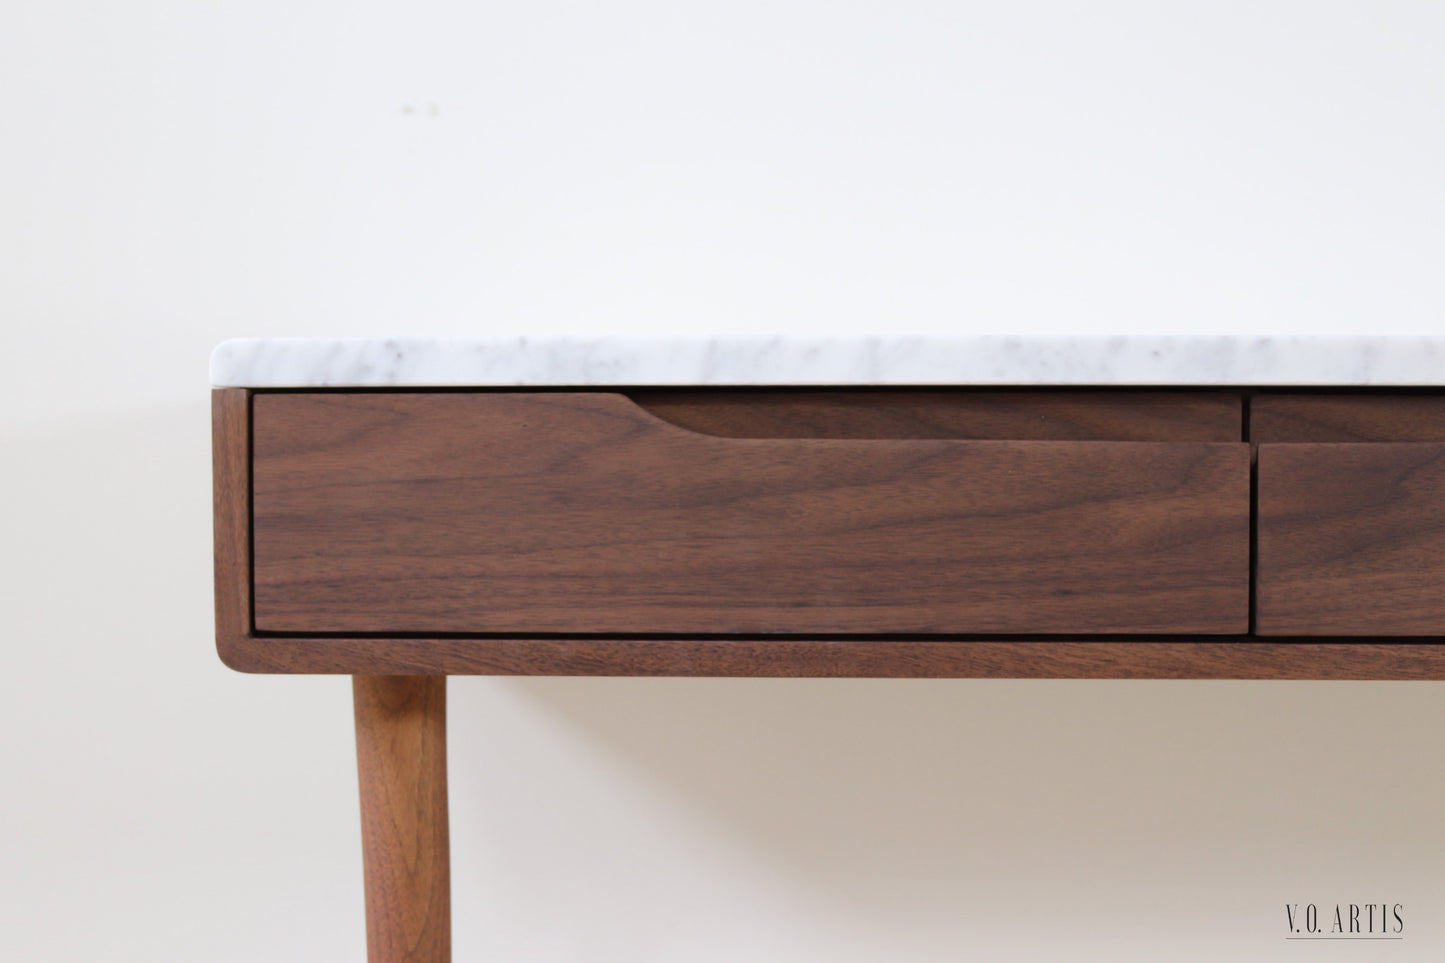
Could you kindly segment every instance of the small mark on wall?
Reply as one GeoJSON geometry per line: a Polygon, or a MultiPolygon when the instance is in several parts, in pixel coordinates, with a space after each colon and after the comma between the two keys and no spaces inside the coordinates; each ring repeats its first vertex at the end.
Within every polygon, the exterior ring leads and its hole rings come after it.
{"type": "Polygon", "coordinates": [[[436,118],[440,116],[440,109],[438,104],[434,102],[428,102],[424,104],[406,103],[400,109],[400,113],[404,116],[436,118]]]}

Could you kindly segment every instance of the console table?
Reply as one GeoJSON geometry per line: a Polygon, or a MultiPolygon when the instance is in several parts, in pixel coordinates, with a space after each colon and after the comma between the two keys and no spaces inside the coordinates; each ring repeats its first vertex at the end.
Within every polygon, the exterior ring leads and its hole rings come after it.
{"type": "Polygon", "coordinates": [[[212,354],[217,640],[221,659],[239,671],[352,674],[361,790],[369,959],[438,962],[450,958],[444,680],[447,674],[1147,678],[1445,679],[1445,339],[1200,338],[746,339],[238,340],[212,354]]]}

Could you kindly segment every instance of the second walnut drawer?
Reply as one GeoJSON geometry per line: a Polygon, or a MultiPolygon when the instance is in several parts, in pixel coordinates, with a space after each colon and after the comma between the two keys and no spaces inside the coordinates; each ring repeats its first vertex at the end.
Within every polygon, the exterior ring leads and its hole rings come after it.
{"type": "MultiPolygon", "coordinates": [[[[1026,399],[1001,398],[1024,438],[997,438],[998,396],[975,408],[992,427],[982,437],[916,437],[950,433],[950,401],[920,416],[920,402],[837,395],[827,424],[885,424],[887,437],[806,437],[724,437],[669,422],[624,394],[609,392],[259,393],[253,397],[254,619],[260,632],[535,634],[1242,634],[1249,628],[1249,447],[1238,441],[1239,400],[1228,396],[1044,396],[1034,412],[1026,399]],[[1061,409],[1075,414],[1060,433],[1049,429],[1061,409]],[[1140,436],[1162,440],[1048,440],[1140,436]]],[[[688,424],[686,402],[670,418],[688,424]]]]}
{"type": "Polygon", "coordinates": [[[1258,499],[1257,632],[1269,636],[1445,636],[1445,398],[1437,394],[1261,395],[1252,404],[1252,436],[1258,440],[1258,499]]]}

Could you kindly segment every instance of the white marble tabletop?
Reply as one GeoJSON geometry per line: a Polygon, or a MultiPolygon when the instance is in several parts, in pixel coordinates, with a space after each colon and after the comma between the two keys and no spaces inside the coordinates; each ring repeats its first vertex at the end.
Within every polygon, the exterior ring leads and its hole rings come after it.
{"type": "Polygon", "coordinates": [[[969,337],[707,338],[550,337],[546,338],[236,339],[219,344],[210,358],[211,385],[249,388],[503,386],[993,385],[1326,386],[1445,386],[1445,337],[1353,337],[1123,336],[1119,337],[973,336],[969,337]]]}

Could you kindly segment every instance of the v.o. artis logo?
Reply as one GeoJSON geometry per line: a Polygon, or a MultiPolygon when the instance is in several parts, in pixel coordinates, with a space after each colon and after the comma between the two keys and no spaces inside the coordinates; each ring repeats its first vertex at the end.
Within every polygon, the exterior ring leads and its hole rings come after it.
{"type": "Polygon", "coordinates": [[[1301,904],[1286,904],[1288,928],[1287,939],[1296,940],[1319,939],[1352,939],[1403,940],[1404,908],[1401,903],[1327,904],[1322,912],[1319,905],[1313,903],[1301,904]]]}

